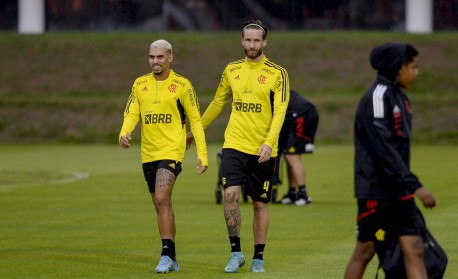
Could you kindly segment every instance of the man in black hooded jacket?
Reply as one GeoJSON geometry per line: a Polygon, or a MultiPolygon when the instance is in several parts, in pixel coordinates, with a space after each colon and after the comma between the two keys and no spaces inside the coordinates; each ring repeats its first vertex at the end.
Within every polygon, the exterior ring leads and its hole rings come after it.
{"type": "Polygon", "coordinates": [[[374,255],[377,248],[388,240],[399,241],[402,250],[407,278],[427,278],[426,270],[423,259],[423,248],[419,232],[415,224],[416,214],[415,195],[428,208],[435,207],[435,199],[431,193],[423,187],[419,180],[410,170],[410,142],[412,115],[409,99],[403,89],[410,88],[418,73],[418,52],[413,46],[403,43],[386,43],[373,49],[370,55],[371,66],[378,71],[377,78],[361,99],[356,114],[354,132],[355,154],[355,195],[358,201],[357,234],[357,242],[352,256],[347,266],[345,278],[362,278],[365,268],[374,255]]]}

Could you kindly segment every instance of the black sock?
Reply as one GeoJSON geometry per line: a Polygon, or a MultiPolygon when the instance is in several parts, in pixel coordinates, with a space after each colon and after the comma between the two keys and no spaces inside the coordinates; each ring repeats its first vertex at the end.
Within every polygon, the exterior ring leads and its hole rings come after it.
{"type": "Polygon", "coordinates": [[[294,188],[289,188],[288,195],[290,197],[295,198],[296,196],[296,189],[294,188]]]}
{"type": "Polygon", "coordinates": [[[231,252],[241,252],[240,237],[234,236],[230,236],[229,238],[231,246],[231,252]]]}
{"type": "Polygon", "coordinates": [[[161,256],[166,256],[170,257],[173,261],[176,261],[175,248],[175,243],[170,239],[162,239],[162,251],[161,256]]]}
{"type": "Polygon", "coordinates": [[[256,244],[254,247],[254,254],[253,259],[256,259],[263,260],[263,253],[265,246],[265,244],[256,244]]]}
{"type": "Polygon", "coordinates": [[[298,196],[299,196],[303,197],[308,198],[307,192],[305,184],[303,185],[299,185],[298,190],[298,196]]]}

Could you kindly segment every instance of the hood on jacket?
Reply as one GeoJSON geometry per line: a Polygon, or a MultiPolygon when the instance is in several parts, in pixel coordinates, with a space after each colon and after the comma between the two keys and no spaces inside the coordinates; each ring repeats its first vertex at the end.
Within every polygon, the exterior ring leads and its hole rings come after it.
{"type": "Polygon", "coordinates": [[[395,80],[403,63],[411,60],[418,55],[418,51],[411,45],[406,43],[386,43],[376,47],[371,51],[370,56],[370,62],[372,67],[378,71],[378,74],[383,76],[393,81],[395,80]]]}

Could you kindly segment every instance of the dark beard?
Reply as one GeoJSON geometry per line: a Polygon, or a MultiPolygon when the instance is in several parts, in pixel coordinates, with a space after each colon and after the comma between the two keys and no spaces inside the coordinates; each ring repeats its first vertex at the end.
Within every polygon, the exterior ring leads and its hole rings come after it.
{"type": "Polygon", "coordinates": [[[246,50],[245,48],[245,53],[248,58],[253,60],[257,58],[262,54],[262,50],[255,51],[251,50],[246,50]],[[250,56],[249,53],[252,53],[250,56]],[[254,55],[253,53],[254,51],[254,55]]]}

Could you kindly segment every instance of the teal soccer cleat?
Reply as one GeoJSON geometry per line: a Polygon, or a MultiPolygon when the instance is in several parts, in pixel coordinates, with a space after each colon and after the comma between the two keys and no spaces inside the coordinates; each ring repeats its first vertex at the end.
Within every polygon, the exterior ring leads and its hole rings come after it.
{"type": "Polygon", "coordinates": [[[252,260],[251,272],[253,272],[260,273],[265,272],[264,267],[264,265],[263,260],[255,259],[252,260]]]}
{"type": "Polygon", "coordinates": [[[157,267],[155,268],[155,272],[158,273],[167,273],[171,271],[180,271],[180,269],[177,262],[172,260],[170,257],[166,256],[161,256],[161,259],[157,267]]]}
{"type": "Polygon", "coordinates": [[[228,263],[225,268],[225,272],[228,273],[234,273],[238,272],[239,267],[243,267],[245,263],[244,257],[242,253],[243,252],[232,252],[228,263]]]}

